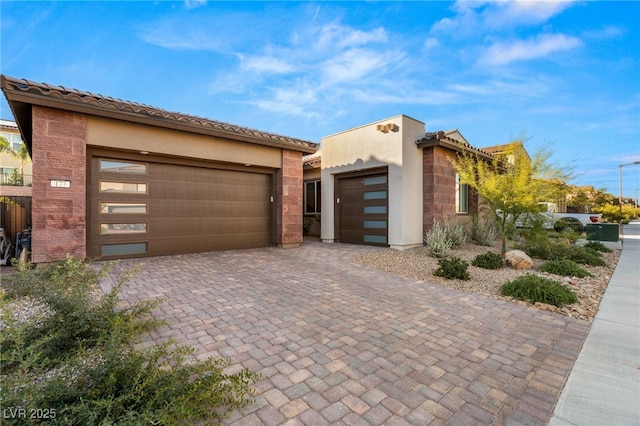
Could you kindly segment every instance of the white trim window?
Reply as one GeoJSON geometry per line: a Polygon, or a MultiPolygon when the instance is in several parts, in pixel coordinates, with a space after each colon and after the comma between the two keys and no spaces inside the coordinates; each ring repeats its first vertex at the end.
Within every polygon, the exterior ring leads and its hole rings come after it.
{"type": "Polygon", "coordinates": [[[305,214],[321,214],[321,181],[309,181],[305,182],[304,199],[305,206],[304,211],[305,214]]]}
{"type": "Polygon", "coordinates": [[[460,183],[460,176],[456,172],[455,198],[456,208],[456,213],[460,214],[464,214],[468,213],[468,185],[460,183]]]}

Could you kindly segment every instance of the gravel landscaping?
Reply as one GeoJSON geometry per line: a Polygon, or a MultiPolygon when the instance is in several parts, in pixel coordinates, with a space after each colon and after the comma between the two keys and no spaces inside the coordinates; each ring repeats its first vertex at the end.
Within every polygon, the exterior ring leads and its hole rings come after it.
{"type": "Polygon", "coordinates": [[[563,314],[575,318],[592,321],[596,314],[601,300],[621,254],[619,250],[609,253],[602,253],[607,266],[603,267],[580,265],[594,276],[582,278],[556,276],[536,269],[544,262],[533,258],[534,265],[533,270],[523,271],[506,267],[496,270],[489,270],[473,266],[471,262],[476,256],[490,251],[500,253],[499,246],[487,247],[468,243],[461,247],[448,252],[448,257],[456,256],[470,263],[468,269],[471,279],[466,281],[433,276],[433,272],[438,268],[438,259],[430,256],[426,248],[420,247],[403,251],[388,249],[359,254],[353,258],[359,264],[394,273],[417,280],[503,300],[508,300],[521,304],[527,303],[500,295],[500,287],[505,283],[527,273],[535,273],[555,280],[569,286],[579,298],[577,303],[559,308],[551,305],[536,303],[538,308],[563,314]]]}

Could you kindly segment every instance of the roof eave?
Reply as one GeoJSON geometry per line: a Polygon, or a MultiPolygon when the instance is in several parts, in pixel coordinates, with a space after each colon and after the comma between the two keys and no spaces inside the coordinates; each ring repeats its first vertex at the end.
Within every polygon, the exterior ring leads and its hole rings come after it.
{"type": "Polygon", "coordinates": [[[457,141],[451,140],[451,141],[444,139],[431,139],[423,138],[416,141],[417,148],[422,148],[439,146],[460,153],[465,152],[469,152],[475,154],[484,159],[489,161],[493,161],[494,157],[490,154],[477,149],[471,147],[461,146],[457,141]]]}
{"type": "MultiPolygon", "coordinates": [[[[141,124],[223,138],[296,151],[309,154],[317,151],[317,144],[300,140],[296,142],[279,141],[268,137],[262,138],[258,136],[219,129],[207,126],[211,121],[204,120],[200,123],[195,123],[153,114],[154,110],[147,110],[146,113],[124,110],[106,106],[110,103],[105,101],[105,106],[94,105],[87,103],[81,103],[72,99],[53,97],[42,94],[11,89],[3,75],[2,89],[13,113],[19,128],[29,149],[31,145],[31,134],[30,130],[31,108],[26,108],[30,105],[35,105],[54,108],[96,116],[126,121],[141,124]],[[29,129],[29,132],[22,131],[29,129]]],[[[191,118],[185,115],[185,119],[191,118]]]]}

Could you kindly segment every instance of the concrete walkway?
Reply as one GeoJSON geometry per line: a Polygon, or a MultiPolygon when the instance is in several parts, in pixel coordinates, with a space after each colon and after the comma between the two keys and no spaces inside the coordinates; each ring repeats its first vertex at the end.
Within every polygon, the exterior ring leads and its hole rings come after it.
{"type": "Polygon", "coordinates": [[[554,414],[548,425],[557,426],[580,425],[640,425],[640,222],[636,221],[624,227],[623,249],[619,262],[606,291],[586,340],[555,409],[554,414]]]}
{"type": "Polygon", "coordinates": [[[590,323],[524,305],[475,295],[402,277],[355,264],[351,258],[358,253],[379,249],[371,247],[311,242],[290,250],[272,248],[219,252],[124,261],[117,267],[144,263],[140,272],[122,290],[128,301],[163,299],[154,315],[168,322],[149,337],[148,344],[172,338],[178,343],[194,347],[197,358],[222,357],[232,359],[231,371],[245,367],[266,377],[256,384],[256,403],[232,414],[225,422],[234,426],[253,425],[470,425],[481,424],[508,425],[546,425],[588,333],[590,323]]]}

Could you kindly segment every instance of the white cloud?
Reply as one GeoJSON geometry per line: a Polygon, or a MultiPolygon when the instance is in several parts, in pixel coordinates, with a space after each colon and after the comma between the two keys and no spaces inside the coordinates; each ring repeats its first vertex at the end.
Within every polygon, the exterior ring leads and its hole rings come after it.
{"type": "Polygon", "coordinates": [[[267,73],[282,74],[291,72],[295,70],[294,66],[284,60],[269,56],[252,56],[245,58],[242,55],[241,68],[244,70],[260,73],[267,73]]]}
{"type": "Polygon", "coordinates": [[[384,69],[388,65],[396,62],[400,60],[402,55],[394,52],[377,51],[359,48],[354,48],[346,51],[337,56],[330,59],[322,65],[323,78],[327,82],[334,83],[358,80],[384,69]]]}
{"type": "Polygon", "coordinates": [[[546,21],[573,5],[572,1],[542,1],[520,0],[515,0],[511,1],[502,1],[492,4],[492,7],[488,7],[483,14],[483,21],[488,25],[494,27],[501,27],[505,25],[522,24],[535,25],[546,21]]]}
{"type": "Polygon", "coordinates": [[[207,4],[207,0],[184,0],[185,7],[188,9],[192,9],[197,8],[203,6],[207,4]]]}
{"type": "Polygon", "coordinates": [[[622,36],[628,31],[625,27],[609,25],[597,30],[587,31],[583,34],[586,37],[597,40],[607,40],[614,39],[618,38],[622,36]]]}
{"type": "Polygon", "coordinates": [[[444,18],[434,24],[431,29],[432,33],[447,33],[454,37],[461,37],[476,36],[479,31],[492,31],[524,25],[537,25],[545,22],[572,6],[575,2],[569,1],[542,1],[520,0],[503,0],[486,2],[478,1],[458,0],[451,8],[456,14],[451,18],[444,18]]]}
{"type": "Polygon", "coordinates": [[[329,49],[341,49],[366,45],[372,43],[385,43],[389,40],[386,31],[382,27],[377,28],[372,31],[364,31],[355,29],[336,23],[330,23],[311,30],[309,35],[317,39],[315,47],[322,50],[329,49]]]}
{"type": "Polygon", "coordinates": [[[425,41],[423,45],[423,49],[427,51],[430,50],[434,49],[440,46],[440,43],[438,39],[433,37],[429,37],[425,41]]]}
{"type": "Polygon", "coordinates": [[[225,41],[222,37],[217,37],[210,32],[199,28],[195,26],[191,28],[176,30],[164,25],[150,26],[142,29],[139,33],[140,37],[147,43],[171,50],[201,50],[222,51],[226,50],[225,41]]]}
{"type": "Polygon", "coordinates": [[[576,48],[582,45],[581,39],[563,34],[544,34],[531,39],[496,43],[488,48],[480,59],[480,64],[495,65],[505,65],[515,61],[538,59],[546,57],[551,54],[576,48]]]}

